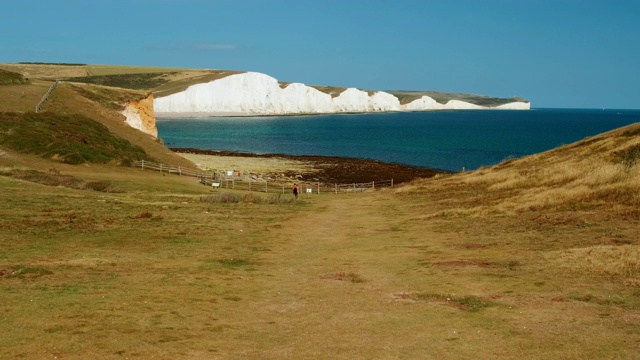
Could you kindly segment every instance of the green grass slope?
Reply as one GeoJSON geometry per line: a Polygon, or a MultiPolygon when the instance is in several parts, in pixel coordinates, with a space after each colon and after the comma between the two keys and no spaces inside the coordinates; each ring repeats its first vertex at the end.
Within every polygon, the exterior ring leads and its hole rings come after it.
{"type": "Polygon", "coordinates": [[[128,141],[113,135],[106,126],[85,116],[77,114],[69,115],[62,115],[49,112],[37,113],[6,113],[0,113],[0,145],[18,152],[39,155],[43,157],[69,164],[98,163],[110,163],[130,166],[134,160],[149,160],[152,158],[139,146],[134,146],[128,141]]]}

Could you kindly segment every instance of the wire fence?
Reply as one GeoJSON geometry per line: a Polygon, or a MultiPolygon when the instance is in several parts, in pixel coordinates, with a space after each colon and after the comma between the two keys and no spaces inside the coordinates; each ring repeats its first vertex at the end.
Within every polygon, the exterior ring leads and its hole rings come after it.
{"type": "Polygon", "coordinates": [[[36,106],[35,108],[35,112],[38,113],[44,105],[48,99],[50,95],[57,87],[60,82],[59,80],[55,80],[57,81],[50,87],[41,100],[36,106]]]}
{"type": "Polygon", "coordinates": [[[335,183],[334,184],[315,181],[309,181],[285,179],[266,180],[255,178],[251,176],[240,176],[243,173],[214,171],[206,171],[190,168],[169,166],[164,164],[142,160],[133,162],[132,166],[147,170],[158,171],[164,173],[195,177],[199,178],[200,182],[215,189],[223,188],[228,189],[272,193],[284,193],[292,191],[294,184],[298,184],[299,190],[299,196],[308,196],[312,194],[331,193],[337,194],[341,193],[364,192],[386,187],[393,187],[393,180],[374,181],[362,183],[339,184],[335,183]]]}

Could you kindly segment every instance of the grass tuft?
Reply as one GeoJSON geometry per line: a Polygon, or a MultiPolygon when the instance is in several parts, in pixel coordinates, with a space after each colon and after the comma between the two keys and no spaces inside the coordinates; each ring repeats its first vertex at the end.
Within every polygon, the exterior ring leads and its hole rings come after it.
{"type": "Polygon", "coordinates": [[[626,166],[630,167],[635,165],[639,162],[640,158],[640,144],[636,144],[614,153],[614,163],[620,163],[626,166]]]}
{"type": "Polygon", "coordinates": [[[52,272],[46,269],[39,267],[29,267],[20,265],[11,266],[9,269],[0,269],[0,277],[11,278],[34,278],[53,274],[52,272]]]}
{"type": "Polygon", "coordinates": [[[143,211],[132,217],[135,219],[149,219],[153,217],[153,215],[151,212],[147,211],[143,211]]]}
{"type": "Polygon", "coordinates": [[[360,275],[353,272],[337,272],[335,273],[325,274],[318,276],[322,279],[328,279],[332,280],[345,281],[355,283],[361,283],[365,282],[365,279],[361,276],[360,275]]]}
{"type": "Polygon", "coordinates": [[[220,259],[215,261],[220,264],[224,267],[230,269],[236,269],[249,268],[255,265],[254,263],[248,260],[239,258],[231,258],[227,259],[220,259]]]}
{"type": "Polygon", "coordinates": [[[439,302],[445,303],[445,304],[467,312],[477,312],[493,306],[497,306],[498,304],[494,302],[486,300],[480,297],[470,295],[459,297],[443,294],[421,293],[414,294],[400,294],[403,296],[396,296],[400,298],[407,298],[416,301],[439,302]]]}

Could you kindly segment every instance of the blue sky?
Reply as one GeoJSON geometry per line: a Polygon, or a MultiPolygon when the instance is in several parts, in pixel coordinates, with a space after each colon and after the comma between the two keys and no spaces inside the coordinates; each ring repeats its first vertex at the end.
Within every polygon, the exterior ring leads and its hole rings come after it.
{"type": "Polygon", "coordinates": [[[434,90],[470,93],[501,97],[521,96],[531,101],[533,107],[599,108],[640,108],[640,0],[317,0],[0,0],[3,12],[0,24],[0,62],[28,61],[157,66],[245,70],[264,72],[282,81],[293,81],[317,85],[349,86],[373,90],[434,90]]]}

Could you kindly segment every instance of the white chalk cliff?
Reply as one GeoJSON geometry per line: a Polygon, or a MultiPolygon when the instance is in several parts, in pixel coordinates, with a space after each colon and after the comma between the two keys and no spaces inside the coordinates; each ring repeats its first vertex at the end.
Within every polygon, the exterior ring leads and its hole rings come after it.
{"type": "MultiPolygon", "coordinates": [[[[349,113],[444,110],[449,109],[489,109],[485,107],[458,100],[451,100],[444,104],[439,103],[427,95],[406,104],[401,104],[398,98],[392,94],[380,91],[371,93],[354,88],[348,88],[335,97],[309,86],[299,83],[292,83],[282,87],[276,79],[262,73],[248,72],[228,76],[214,81],[193,85],[181,92],[154,99],[154,107],[156,114],[173,114],[232,115],[236,116],[305,114],[349,113]]],[[[530,102],[514,102],[490,108],[494,109],[530,109],[530,102]]]]}

